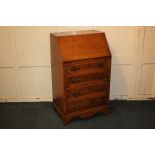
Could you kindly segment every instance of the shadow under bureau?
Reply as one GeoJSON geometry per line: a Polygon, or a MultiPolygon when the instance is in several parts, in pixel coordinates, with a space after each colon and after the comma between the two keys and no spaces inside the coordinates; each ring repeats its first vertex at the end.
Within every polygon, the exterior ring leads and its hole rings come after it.
{"type": "Polygon", "coordinates": [[[53,101],[54,107],[62,118],[65,124],[69,123],[71,119],[76,117],[85,118],[92,116],[99,112],[103,112],[108,113],[109,109],[109,99],[110,83],[111,61],[111,55],[107,40],[104,32],[89,30],[91,31],[62,32],[61,33],[50,33],[51,55],[52,81],[53,97],[53,101]]]}

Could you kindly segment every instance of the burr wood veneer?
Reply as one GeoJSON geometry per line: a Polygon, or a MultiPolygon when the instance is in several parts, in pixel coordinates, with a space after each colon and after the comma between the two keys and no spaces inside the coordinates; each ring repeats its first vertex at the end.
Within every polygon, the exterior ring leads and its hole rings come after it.
{"type": "Polygon", "coordinates": [[[84,118],[92,116],[98,112],[103,112],[107,113],[109,110],[109,100],[110,82],[111,60],[111,55],[109,47],[106,38],[105,33],[98,31],[79,31],[75,32],[70,32],[54,33],[50,34],[51,54],[52,81],[53,93],[53,101],[54,107],[62,118],[65,124],[69,123],[70,119],[77,117],[84,118]]]}

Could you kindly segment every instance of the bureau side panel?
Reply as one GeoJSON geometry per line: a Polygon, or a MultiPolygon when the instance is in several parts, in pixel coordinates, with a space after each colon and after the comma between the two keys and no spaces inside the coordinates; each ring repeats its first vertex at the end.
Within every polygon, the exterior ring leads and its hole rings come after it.
{"type": "Polygon", "coordinates": [[[111,61],[112,57],[110,57],[112,56],[108,57],[108,72],[107,73],[108,77],[107,81],[108,79],[108,91],[107,89],[108,92],[107,96],[108,94],[108,102],[110,98],[110,88],[111,74],[111,61]]]}
{"type": "Polygon", "coordinates": [[[64,82],[63,77],[64,79],[63,74],[63,65],[59,49],[59,45],[58,40],[56,37],[51,34],[50,35],[50,39],[51,55],[51,63],[52,79],[52,83],[53,97],[53,101],[62,113],[63,111],[64,113],[64,106],[63,102],[64,98],[64,82]]]}

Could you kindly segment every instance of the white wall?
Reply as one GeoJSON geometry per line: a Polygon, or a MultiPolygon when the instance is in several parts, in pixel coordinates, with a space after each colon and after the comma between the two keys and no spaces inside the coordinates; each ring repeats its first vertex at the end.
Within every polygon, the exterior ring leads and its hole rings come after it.
{"type": "Polygon", "coordinates": [[[50,66],[50,54],[49,33],[54,32],[65,31],[69,31],[91,29],[101,30],[106,32],[107,37],[113,57],[112,62],[111,91],[110,96],[111,99],[117,98],[120,99],[146,99],[151,97],[155,97],[155,46],[154,42],[155,38],[155,27],[91,27],[93,26],[85,27],[59,27],[53,26],[55,27],[0,27],[0,101],[52,101],[51,71],[50,66]]]}

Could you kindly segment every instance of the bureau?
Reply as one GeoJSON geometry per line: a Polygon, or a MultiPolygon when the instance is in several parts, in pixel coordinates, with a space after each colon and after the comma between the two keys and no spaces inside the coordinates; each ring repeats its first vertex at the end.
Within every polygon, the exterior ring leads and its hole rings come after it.
{"type": "Polygon", "coordinates": [[[55,109],[62,118],[64,123],[65,124],[69,123],[72,119],[76,117],[85,118],[90,117],[99,112],[108,113],[109,109],[109,99],[110,83],[111,61],[111,55],[107,40],[104,32],[91,30],[89,31],[63,32],[57,33],[50,33],[51,58],[52,79],[53,99],[53,104],[55,109]]]}

